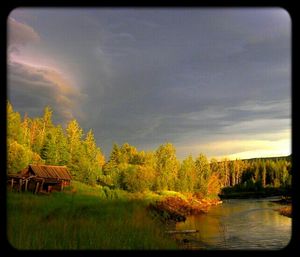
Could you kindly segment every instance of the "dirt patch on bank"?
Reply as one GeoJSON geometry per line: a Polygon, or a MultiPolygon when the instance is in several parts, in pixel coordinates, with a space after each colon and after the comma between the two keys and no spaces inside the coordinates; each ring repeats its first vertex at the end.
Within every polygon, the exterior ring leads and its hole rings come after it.
{"type": "Polygon", "coordinates": [[[291,218],[292,216],[292,206],[290,205],[276,209],[276,211],[278,211],[281,215],[286,216],[291,218]]]}
{"type": "Polygon", "coordinates": [[[177,222],[186,221],[186,216],[191,215],[202,214],[207,213],[210,207],[214,205],[220,204],[222,201],[215,199],[210,200],[204,199],[188,198],[190,199],[185,200],[181,198],[176,196],[172,197],[167,197],[148,206],[148,210],[155,214],[159,216],[162,221],[166,222],[170,222],[172,221],[177,222]]]}

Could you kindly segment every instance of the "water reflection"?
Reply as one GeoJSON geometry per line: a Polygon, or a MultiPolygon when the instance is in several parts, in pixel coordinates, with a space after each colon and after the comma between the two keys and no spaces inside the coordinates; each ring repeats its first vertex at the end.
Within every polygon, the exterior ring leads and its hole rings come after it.
{"type": "Polygon", "coordinates": [[[223,202],[223,204],[213,208],[208,214],[204,215],[189,216],[185,222],[179,223],[176,226],[178,230],[185,229],[196,229],[200,232],[196,234],[183,236],[189,243],[191,248],[210,249],[274,249],[274,250],[283,248],[289,243],[291,236],[291,218],[285,217],[273,210],[279,207],[278,205],[269,201],[269,199],[261,199],[259,200],[228,200],[223,202]]]}

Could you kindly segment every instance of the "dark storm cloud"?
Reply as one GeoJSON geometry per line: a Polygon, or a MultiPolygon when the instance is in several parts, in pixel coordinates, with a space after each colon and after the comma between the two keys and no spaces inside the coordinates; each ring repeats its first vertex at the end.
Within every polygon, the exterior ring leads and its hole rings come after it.
{"type": "MultiPolygon", "coordinates": [[[[287,120],[282,121],[278,118],[288,119],[290,115],[289,102],[290,93],[289,54],[290,49],[289,40],[285,30],[273,32],[270,22],[268,26],[250,26],[255,17],[245,17],[239,26],[232,12],[224,13],[212,21],[213,12],[190,12],[191,16],[180,19],[180,12],[172,11],[159,12],[154,26],[143,26],[136,20],[143,21],[156,16],[145,12],[144,16],[134,19],[134,11],[129,19],[125,12],[119,14],[127,21],[114,27],[115,38],[107,47],[103,47],[103,52],[110,57],[110,69],[114,71],[109,82],[110,88],[105,89],[102,109],[98,120],[103,120],[105,128],[101,135],[104,142],[111,144],[112,138],[121,143],[128,141],[139,146],[150,145],[155,146],[165,141],[182,142],[186,135],[194,135],[197,140],[204,141],[203,137],[213,134],[228,136],[237,133],[245,133],[255,135],[266,130],[272,132],[289,127],[287,120]],[[249,121],[254,124],[262,119],[272,119],[281,125],[266,128],[256,125],[250,126],[244,121],[249,121]],[[189,114],[199,112],[201,119],[195,120],[189,118],[189,114]],[[249,101],[253,103],[244,110],[238,108],[249,101]],[[240,122],[244,127],[226,129],[240,122]],[[127,37],[118,37],[120,31],[125,31],[127,37]],[[215,117],[211,114],[210,109],[219,114],[215,117]],[[285,108],[281,108],[283,100],[285,108]],[[266,110],[265,105],[271,107],[266,110]]],[[[268,18],[262,18],[260,22],[266,22],[268,18]]]]}
{"type": "MultiPolygon", "coordinates": [[[[126,9],[93,9],[53,9],[27,10],[35,15],[37,22],[28,21],[40,35],[45,43],[44,51],[59,58],[73,73],[75,79],[80,82],[80,92],[88,97],[79,103],[85,117],[77,117],[85,130],[93,128],[97,142],[108,156],[113,142],[121,144],[125,142],[136,145],[140,149],[154,148],[166,141],[171,141],[180,149],[189,142],[205,143],[209,140],[231,140],[229,138],[258,137],[262,139],[290,128],[290,53],[290,21],[288,15],[284,10],[275,8],[264,9],[126,9]],[[263,126],[266,122],[272,126],[263,126]]],[[[19,86],[12,95],[23,99],[24,103],[32,101],[32,96],[26,96],[19,86]]],[[[45,87],[40,96],[55,94],[45,87]]],[[[178,152],[178,156],[183,156],[184,152],[178,152]]],[[[31,73],[31,81],[34,85],[34,79],[31,73]]]]}
{"type": "Polygon", "coordinates": [[[73,118],[77,109],[76,102],[81,101],[84,97],[81,93],[72,88],[60,77],[61,75],[54,71],[45,69],[35,68],[24,64],[9,62],[8,65],[8,83],[10,86],[8,89],[8,93],[9,99],[17,109],[19,109],[22,114],[26,113],[31,116],[40,116],[45,106],[50,106],[53,110],[55,112],[54,121],[65,124],[69,120],[73,118]]]}

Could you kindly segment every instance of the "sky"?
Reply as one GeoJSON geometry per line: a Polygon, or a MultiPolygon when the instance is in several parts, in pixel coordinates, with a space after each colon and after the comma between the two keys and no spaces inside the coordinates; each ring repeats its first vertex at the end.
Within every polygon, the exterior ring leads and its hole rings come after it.
{"type": "Polygon", "coordinates": [[[291,151],[291,20],[289,14],[282,8],[200,8],[18,8],[13,10],[7,18],[8,38],[7,50],[8,84],[8,99],[13,105],[14,109],[22,114],[26,113],[31,117],[41,116],[45,106],[49,105],[53,111],[53,123],[66,125],[71,119],[76,119],[85,132],[92,128],[97,144],[108,158],[114,142],[120,145],[127,142],[139,150],[156,150],[162,143],[170,142],[175,146],[177,157],[183,159],[190,155],[197,157],[201,152],[210,158],[247,158],[290,155],[291,151]]]}

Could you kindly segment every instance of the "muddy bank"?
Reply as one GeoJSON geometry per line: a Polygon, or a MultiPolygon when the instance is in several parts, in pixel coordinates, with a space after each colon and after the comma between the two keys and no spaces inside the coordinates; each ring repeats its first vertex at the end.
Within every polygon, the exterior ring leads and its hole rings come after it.
{"type": "Polygon", "coordinates": [[[176,196],[172,197],[167,197],[162,200],[156,202],[149,205],[148,208],[149,211],[160,218],[163,222],[168,223],[185,221],[188,215],[194,215],[207,213],[210,207],[219,204],[223,202],[217,199],[204,199],[190,198],[186,200],[176,196]]]}
{"type": "Polygon", "coordinates": [[[290,197],[281,197],[281,199],[276,201],[271,201],[278,204],[283,205],[282,207],[276,209],[276,211],[278,211],[281,215],[286,216],[291,218],[292,216],[292,198],[290,197]]]}
{"type": "Polygon", "coordinates": [[[165,228],[166,236],[170,236],[177,244],[181,249],[191,249],[195,248],[191,246],[191,242],[194,240],[192,235],[183,231],[176,231],[176,223],[181,222],[186,220],[187,216],[192,215],[198,215],[207,213],[211,207],[223,203],[218,199],[199,199],[195,197],[191,197],[186,200],[176,196],[172,197],[167,197],[162,200],[154,202],[148,206],[148,211],[157,218],[161,221],[165,228]],[[175,233],[168,233],[169,231],[184,232],[179,234],[175,233]]]}
{"type": "Polygon", "coordinates": [[[275,211],[278,211],[281,215],[286,216],[292,218],[292,206],[290,205],[285,207],[279,208],[275,211]]]}

